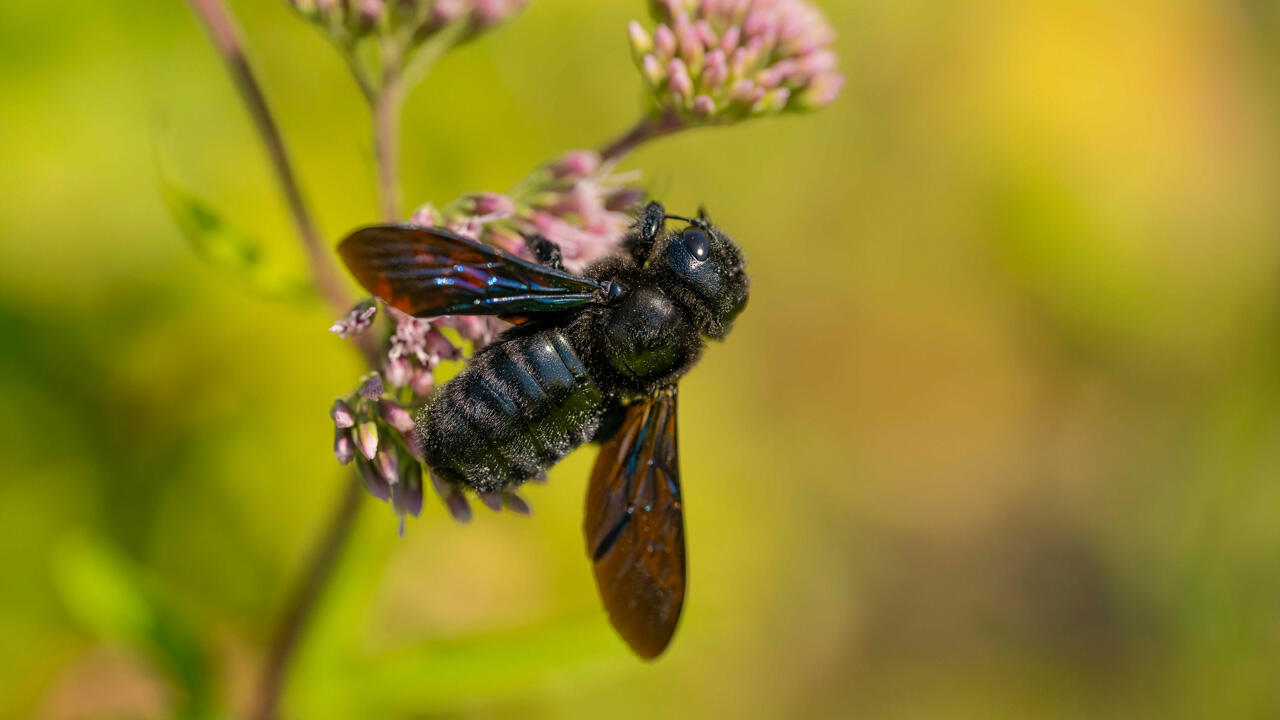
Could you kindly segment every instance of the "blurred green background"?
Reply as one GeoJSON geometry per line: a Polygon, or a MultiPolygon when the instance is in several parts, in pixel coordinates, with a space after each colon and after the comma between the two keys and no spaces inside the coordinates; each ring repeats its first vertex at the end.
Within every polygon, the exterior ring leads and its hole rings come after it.
{"type": "MultiPolygon", "coordinates": [[[[754,298],[734,334],[682,384],[682,442],[692,579],[682,630],[660,663],[641,664],[615,636],[598,604],[579,531],[590,452],[575,455],[529,492],[533,518],[478,511],[469,527],[451,523],[435,497],[400,540],[390,510],[370,500],[289,679],[286,718],[687,717],[1280,717],[1280,12],[1275,3],[1239,0],[1005,1],[827,0],[848,84],[840,102],[823,112],[665,138],[626,160],[673,209],[706,204],[750,254],[754,298]]],[[[270,261],[295,274],[305,266],[251,126],[207,39],[182,2],[0,3],[0,439],[5,457],[0,506],[0,717],[165,717],[193,704],[233,717],[248,707],[276,615],[347,475],[332,462],[327,408],[360,371],[321,307],[256,298],[194,257],[162,205],[155,158],[264,242],[270,261]]],[[[645,14],[641,1],[536,0],[522,17],[443,60],[406,107],[405,202],[447,201],[468,190],[505,188],[537,164],[569,148],[597,146],[635,120],[640,86],[625,44],[625,21],[645,14]]],[[[376,217],[366,113],[339,57],[280,1],[233,2],[321,223],[329,238],[376,217]]]]}

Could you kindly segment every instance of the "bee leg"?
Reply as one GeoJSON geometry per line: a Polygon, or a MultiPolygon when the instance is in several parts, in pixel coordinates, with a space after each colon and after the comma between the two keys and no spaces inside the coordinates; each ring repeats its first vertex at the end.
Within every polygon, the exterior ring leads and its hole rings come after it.
{"type": "Polygon", "coordinates": [[[619,400],[613,399],[606,402],[603,416],[595,434],[591,439],[592,443],[604,444],[613,438],[621,426],[626,414],[625,408],[619,400]]]}
{"type": "Polygon", "coordinates": [[[527,246],[539,263],[556,270],[564,270],[563,259],[561,250],[557,244],[540,234],[523,234],[527,246]]]}
{"type": "Polygon", "coordinates": [[[638,264],[644,264],[647,260],[654,244],[665,226],[665,209],[661,203],[655,202],[649,202],[640,212],[630,234],[624,239],[623,244],[624,249],[629,252],[638,264]]]}

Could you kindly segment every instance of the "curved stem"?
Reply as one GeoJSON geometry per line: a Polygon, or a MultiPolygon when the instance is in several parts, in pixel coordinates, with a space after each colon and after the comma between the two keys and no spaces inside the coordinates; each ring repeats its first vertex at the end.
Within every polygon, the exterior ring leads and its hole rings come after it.
{"type": "Polygon", "coordinates": [[[342,549],[348,539],[364,494],[359,479],[355,478],[348,485],[322,536],[317,542],[300,583],[293,589],[272,641],[270,653],[261,678],[257,696],[251,716],[254,720],[272,720],[275,716],[286,672],[295,653],[303,630],[309,621],[321,592],[330,577],[342,549]]]}
{"type": "Polygon", "coordinates": [[[685,128],[684,122],[675,113],[668,112],[656,115],[647,116],[629,130],[604,146],[599,152],[602,160],[606,162],[617,160],[643,143],[656,138],[676,132],[685,128]]]}
{"type": "MultiPolygon", "coordinates": [[[[232,15],[223,0],[187,0],[196,15],[201,20],[228,68],[261,136],[277,180],[286,200],[305,251],[316,286],[337,314],[345,314],[354,303],[340,281],[323,238],[307,207],[280,132],[245,54],[232,15]]],[[[330,579],[341,549],[350,535],[363,494],[359,478],[352,478],[314,550],[301,581],[293,590],[272,642],[269,658],[263,670],[253,715],[257,720],[270,720],[275,717],[283,683],[301,637],[322,591],[330,579]]],[[[355,344],[371,368],[378,368],[380,361],[376,340],[370,332],[355,337],[355,344]]]]}

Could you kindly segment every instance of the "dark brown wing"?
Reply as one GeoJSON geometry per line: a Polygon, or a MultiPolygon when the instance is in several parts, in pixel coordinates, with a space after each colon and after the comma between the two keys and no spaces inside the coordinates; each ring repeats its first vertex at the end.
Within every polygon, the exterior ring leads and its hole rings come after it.
{"type": "Polygon", "coordinates": [[[635,652],[645,660],[659,656],[670,642],[681,612],[686,586],[686,568],[677,436],[677,389],[671,386],[627,407],[624,421],[614,437],[602,447],[591,478],[586,505],[585,534],[597,584],[613,625],[635,652]]]}
{"type": "Polygon", "coordinates": [[[401,311],[421,317],[455,314],[500,315],[555,311],[590,303],[599,287],[597,282],[526,260],[443,229],[401,225],[381,225],[359,229],[340,242],[338,251],[354,276],[371,294],[401,311]]]}

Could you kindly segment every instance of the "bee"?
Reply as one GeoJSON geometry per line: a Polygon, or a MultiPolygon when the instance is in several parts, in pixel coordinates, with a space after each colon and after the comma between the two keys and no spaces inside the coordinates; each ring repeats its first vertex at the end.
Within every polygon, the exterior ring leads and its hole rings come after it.
{"type": "Polygon", "coordinates": [[[613,626],[639,657],[652,660],[668,647],[682,609],[686,587],[685,539],[677,434],[677,383],[698,361],[706,339],[723,340],[748,300],[749,280],[740,248],[701,211],[695,219],[666,214],[660,203],[646,205],[621,243],[622,253],[595,261],[581,276],[565,271],[558,246],[539,235],[525,236],[536,263],[438,228],[385,224],[358,229],[342,241],[338,251],[353,275],[368,291],[388,305],[415,316],[493,315],[516,323],[473,356],[465,369],[440,387],[415,416],[422,456],[436,477],[485,493],[499,492],[539,476],[574,449],[591,441],[601,445],[587,491],[584,531],[598,589],[613,626]],[[685,224],[668,232],[669,219],[685,224]]]}

